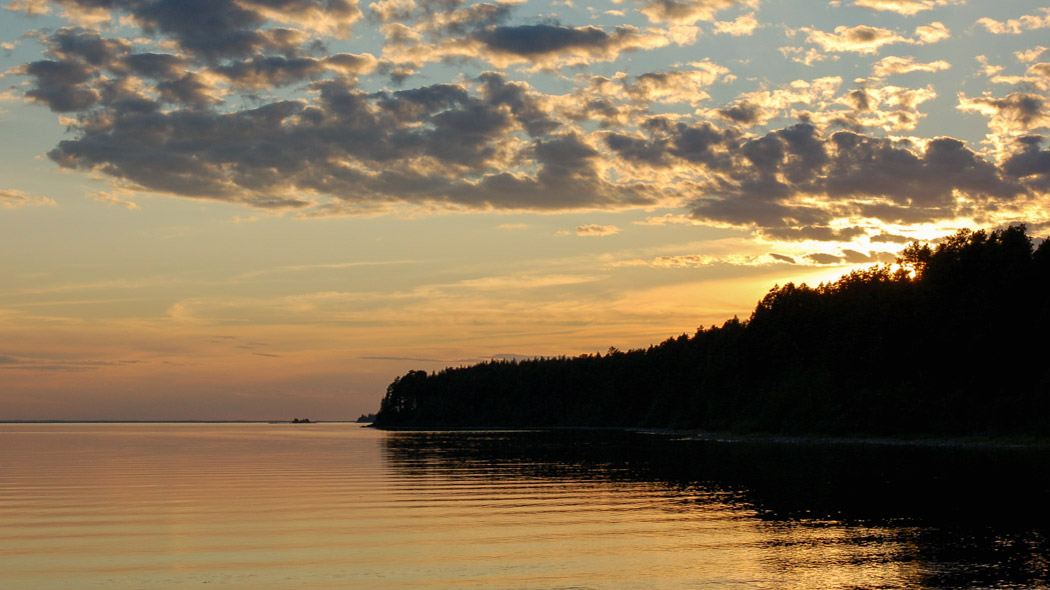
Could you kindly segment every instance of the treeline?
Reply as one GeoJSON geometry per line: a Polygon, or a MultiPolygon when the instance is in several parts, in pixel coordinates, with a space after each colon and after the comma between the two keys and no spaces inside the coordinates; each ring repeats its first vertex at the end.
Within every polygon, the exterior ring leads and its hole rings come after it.
{"type": "Polygon", "coordinates": [[[963,230],[933,246],[914,243],[903,251],[896,271],[885,265],[855,272],[814,288],[791,283],[773,288],[757,305],[747,322],[735,319],[643,349],[573,357],[491,362],[430,373],[412,370],[389,385],[374,424],[381,427],[624,426],[694,428],[734,432],[864,434],[1050,434],[1050,358],[1046,352],[1050,323],[1050,240],[1035,248],[1023,225],[989,232],[963,230]]]}

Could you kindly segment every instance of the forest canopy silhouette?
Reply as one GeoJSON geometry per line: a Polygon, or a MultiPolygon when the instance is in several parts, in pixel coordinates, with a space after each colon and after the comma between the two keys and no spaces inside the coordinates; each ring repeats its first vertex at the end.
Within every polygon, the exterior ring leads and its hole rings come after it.
{"type": "Polygon", "coordinates": [[[1035,248],[1024,224],[994,231],[962,230],[934,245],[913,243],[902,252],[895,266],[884,265],[851,272],[833,282],[812,287],[790,283],[773,287],[744,322],[737,318],[642,349],[572,357],[493,361],[431,373],[414,369],[392,381],[374,422],[379,427],[499,427],[606,426],[692,428],[738,432],[847,434],[1050,435],[1050,370],[1044,338],[1050,331],[1050,239],[1035,248]]]}

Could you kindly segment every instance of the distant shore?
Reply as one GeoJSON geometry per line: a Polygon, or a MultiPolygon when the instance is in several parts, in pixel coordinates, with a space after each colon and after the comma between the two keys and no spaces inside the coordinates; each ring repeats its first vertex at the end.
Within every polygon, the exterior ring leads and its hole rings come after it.
{"type": "Polygon", "coordinates": [[[854,435],[791,435],[764,433],[752,433],[748,434],[713,432],[693,429],[587,426],[488,427],[482,426],[440,427],[390,426],[370,425],[366,427],[393,432],[520,432],[571,431],[628,432],[676,437],[686,440],[739,443],[748,442],[806,445],[858,445],[946,447],[954,448],[977,447],[1021,448],[1050,447],[1050,439],[1031,436],[966,436],[954,437],[939,435],[920,435],[894,436],[858,434],[854,435]]]}
{"type": "Polygon", "coordinates": [[[0,420],[0,424],[294,424],[352,424],[359,423],[354,420],[312,420],[308,422],[301,422],[296,423],[290,420],[0,420]]]}

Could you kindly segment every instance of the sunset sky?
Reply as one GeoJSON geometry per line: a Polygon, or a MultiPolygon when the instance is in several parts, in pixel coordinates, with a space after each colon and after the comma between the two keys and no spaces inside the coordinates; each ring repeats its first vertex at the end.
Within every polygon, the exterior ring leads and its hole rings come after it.
{"type": "Polygon", "coordinates": [[[770,286],[788,281],[818,283],[852,269],[890,261],[908,241],[1023,221],[1039,237],[1050,229],[1050,7],[1030,0],[528,0],[7,0],[0,22],[0,419],[346,419],[375,410],[388,382],[411,368],[431,370],[506,356],[565,355],[641,347],[739,315],[744,318],[770,286]]]}

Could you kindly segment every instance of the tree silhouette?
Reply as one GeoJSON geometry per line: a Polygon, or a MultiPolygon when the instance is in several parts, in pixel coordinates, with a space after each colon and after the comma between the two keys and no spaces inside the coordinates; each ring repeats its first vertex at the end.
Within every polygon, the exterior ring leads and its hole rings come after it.
{"type": "Polygon", "coordinates": [[[790,283],[770,289],[745,322],[735,318],[688,336],[684,334],[645,349],[543,359],[494,361],[435,372],[411,371],[391,382],[376,418],[376,426],[653,426],[757,432],[832,433],[1050,434],[1050,366],[1036,341],[1050,330],[1050,240],[1035,247],[1023,224],[989,232],[963,230],[933,245],[914,243],[903,249],[896,267],[884,265],[850,272],[834,282],[813,287],[790,283]]]}

